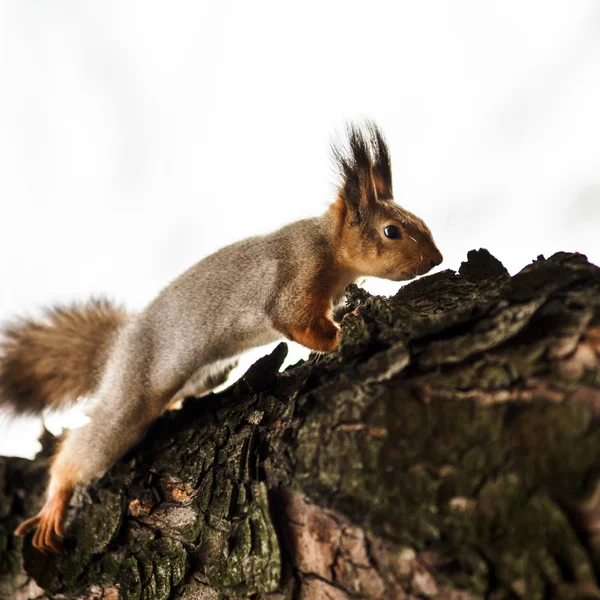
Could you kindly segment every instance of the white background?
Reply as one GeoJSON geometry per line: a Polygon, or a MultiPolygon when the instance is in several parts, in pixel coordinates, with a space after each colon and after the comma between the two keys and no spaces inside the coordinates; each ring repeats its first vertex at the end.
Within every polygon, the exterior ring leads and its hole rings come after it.
{"type": "MultiPolygon", "coordinates": [[[[332,199],[334,178],[329,161],[329,139],[348,119],[373,118],[383,127],[392,151],[396,200],[428,222],[445,257],[444,267],[457,269],[469,249],[486,247],[514,273],[539,254],[549,255],[558,250],[579,250],[600,265],[600,5],[595,0],[370,2],[192,1],[186,2],[1,0],[0,6],[0,320],[34,313],[39,306],[103,293],[137,310],[184,269],[221,246],[248,235],[269,231],[287,222],[322,212],[332,199]]],[[[40,421],[0,423],[0,453],[32,455],[40,421]]],[[[391,294],[399,285],[371,286],[391,294]]]]}

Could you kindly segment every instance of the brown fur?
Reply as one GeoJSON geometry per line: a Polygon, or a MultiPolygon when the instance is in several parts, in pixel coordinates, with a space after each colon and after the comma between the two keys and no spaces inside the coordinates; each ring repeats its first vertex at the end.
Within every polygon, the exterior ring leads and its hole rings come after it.
{"type": "Polygon", "coordinates": [[[45,408],[56,409],[64,408],[77,401],[79,397],[93,393],[99,382],[115,333],[127,320],[126,313],[106,300],[96,299],[86,303],[50,308],[41,319],[22,319],[5,326],[0,344],[0,405],[4,404],[18,414],[40,414],[45,408]]]}
{"type": "Polygon", "coordinates": [[[15,535],[22,536],[32,530],[36,529],[32,542],[33,546],[45,555],[48,551],[57,552],[62,551],[62,539],[64,535],[64,523],[66,512],[77,482],[76,469],[73,465],[57,472],[56,461],[51,470],[53,481],[59,481],[60,485],[53,490],[49,490],[48,499],[41,511],[35,516],[22,523],[15,531],[15,535]]]}
{"type": "Polygon", "coordinates": [[[300,327],[291,327],[289,331],[289,337],[294,341],[316,352],[327,352],[332,350],[337,346],[339,331],[337,327],[330,318],[325,315],[314,320],[311,324],[304,328],[300,327]]]}
{"type": "Polygon", "coordinates": [[[306,309],[306,315],[302,320],[298,320],[297,316],[287,330],[287,336],[294,341],[314,351],[321,352],[326,352],[336,348],[339,332],[338,328],[331,319],[331,314],[333,309],[332,296],[330,289],[330,281],[320,288],[315,286],[313,292],[306,293],[301,300],[303,305],[306,309]]]}
{"type": "Polygon", "coordinates": [[[394,202],[393,195],[390,154],[383,135],[374,123],[368,123],[364,129],[352,124],[348,128],[348,147],[333,146],[333,155],[337,163],[341,179],[336,202],[332,205],[331,212],[336,223],[336,253],[338,267],[358,273],[399,281],[406,280],[425,273],[442,262],[442,256],[436,246],[430,231],[422,220],[394,202]],[[385,228],[391,225],[398,227],[402,234],[401,239],[388,239],[384,233],[385,228]]]}

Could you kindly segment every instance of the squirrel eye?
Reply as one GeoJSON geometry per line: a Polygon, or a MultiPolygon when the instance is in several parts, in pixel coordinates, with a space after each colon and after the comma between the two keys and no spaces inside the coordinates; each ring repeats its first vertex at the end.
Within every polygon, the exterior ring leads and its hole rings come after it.
{"type": "Polygon", "coordinates": [[[390,239],[401,239],[402,235],[400,230],[397,226],[393,225],[391,225],[384,228],[384,235],[390,239]]]}

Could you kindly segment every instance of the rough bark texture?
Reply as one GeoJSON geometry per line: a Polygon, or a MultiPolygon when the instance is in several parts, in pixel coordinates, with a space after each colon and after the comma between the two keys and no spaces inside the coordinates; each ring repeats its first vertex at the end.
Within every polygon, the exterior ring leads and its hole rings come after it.
{"type": "Polygon", "coordinates": [[[166,414],[132,453],[79,495],[71,509],[65,553],[60,556],[42,556],[10,533],[21,519],[39,508],[52,441],[47,439],[42,453],[35,461],[0,459],[0,598],[208,599],[233,598],[278,599],[414,598],[479,599],[599,598],[600,542],[600,270],[580,255],[560,253],[547,260],[540,258],[511,279],[498,261],[483,250],[471,253],[457,274],[448,270],[407,285],[393,298],[372,297],[355,287],[349,290],[350,309],[339,350],[277,373],[286,352],[284,344],[259,362],[232,388],[199,401],[188,400],[181,411],[166,414]]]}

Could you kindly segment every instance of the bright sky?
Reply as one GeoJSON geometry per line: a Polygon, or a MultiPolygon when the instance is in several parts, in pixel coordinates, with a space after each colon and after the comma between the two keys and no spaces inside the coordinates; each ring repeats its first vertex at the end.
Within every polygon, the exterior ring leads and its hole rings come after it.
{"type": "MultiPolygon", "coordinates": [[[[385,132],[392,151],[396,200],[428,222],[445,257],[444,267],[457,269],[469,249],[486,247],[514,273],[540,253],[548,255],[558,250],[579,250],[600,265],[600,5],[593,0],[376,2],[247,2],[63,1],[3,0],[0,4],[0,210],[2,229],[0,240],[0,320],[35,311],[39,306],[104,293],[138,310],[183,269],[227,243],[323,211],[334,194],[328,140],[348,119],[373,118],[385,132]]],[[[0,453],[32,455],[40,421],[0,423],[0,453]]],[[[372,290],[391,294],[399,284],[371,285],[372,290]]]]}

